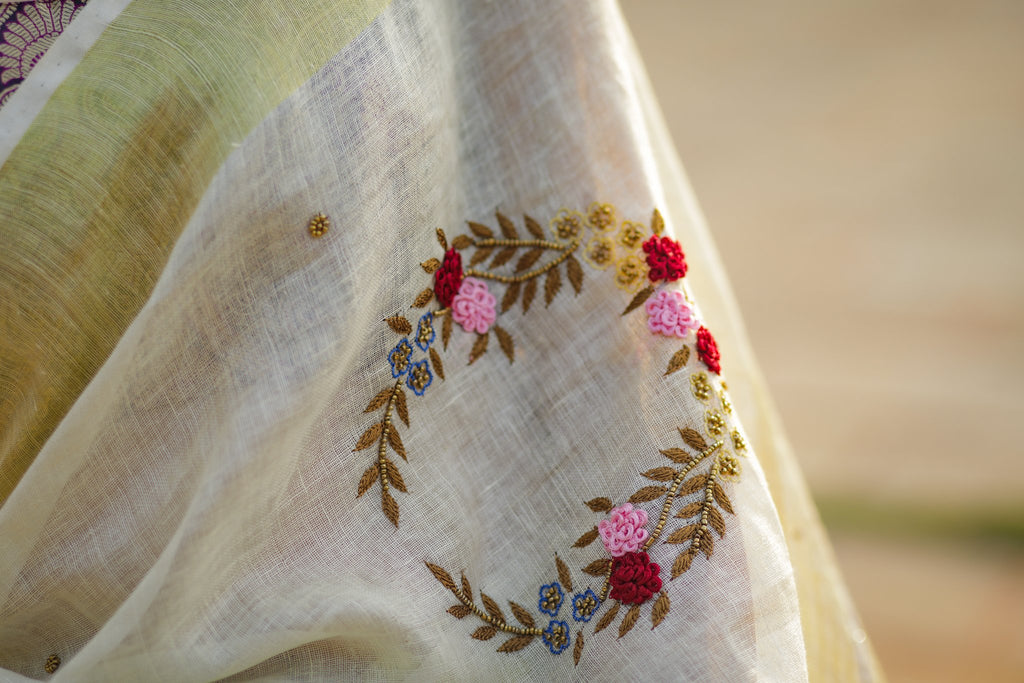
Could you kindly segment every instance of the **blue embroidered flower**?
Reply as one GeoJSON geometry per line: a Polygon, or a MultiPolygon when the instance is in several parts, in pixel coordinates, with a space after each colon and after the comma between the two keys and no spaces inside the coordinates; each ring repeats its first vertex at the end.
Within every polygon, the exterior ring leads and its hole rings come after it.
{"type": "Polygon", "coordinates": [[[543,612],[556,617],[563,600],[564,594],[558,581],[551,584],[542,586],[539,592],[538,608],[543,612]]]}
{"type": "Polygon", "coordinates": [[[569,646],[570,642],[570,631],[567,623],[563,621],[557,621],[553,620],[549,622],[548,628],[542,632],[542,638],[547,645],[552,654],[559,654],[569,646]]]}
{"type": "Polygon", "coordinates": [[[427,351],[436,336],[436,332],[432,324],[433,315],[428,312],[421,317],[418,325],[416,343],[419,348],[423,351],[427,351]]]}
{"type": "Polygon", "coordinates": [[[432,375],[428,361],[425,359],[411,365],[409,370],[409,374],[406,382],[408,387],[418,396],[422,396],[427,388],[432,383],[432,375]]]}
{"type": "Polygon", "coordinates": [[[584,593],[578,593],[574,596],[572,601],[573,609],[573,619],[579,622],[588,622],[592,617],[600,605],[600,602],[592,589],[588,588],[584,593]]]}
{"type": "Polygon", "coordinates": [[[388,355],[388,360],[391,365],[393,377],[396,378],[400,377],[408,371],[410,366],[410,357],[414,350],[408,340],[403,338],[388,355]]]}

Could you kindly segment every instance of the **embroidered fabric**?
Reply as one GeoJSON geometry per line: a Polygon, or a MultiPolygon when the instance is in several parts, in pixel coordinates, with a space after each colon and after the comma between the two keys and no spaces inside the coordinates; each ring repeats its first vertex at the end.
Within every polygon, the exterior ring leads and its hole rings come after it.
{"type": "Polygon", "coordinates": [[[0,109],[8,101],[48,49],[88,0],[45,0],[38,2],[24,2],[16,4],[0,4],[0,109]]]}
{"type": "MultiPolygon", "coordinates": [[[[90,680],[560,679],[575,675],[601,680],[807,680],[807,670],[793,566],[756,449],[759,432],[741,432],[739,415],[759,415],[740,334],[731,320],[713,249],[673,155],[618,9],[611,3],[423,3],[395,0],[279,101],[267,96],[257,124],[205,166],[202,130],[227,124],[213,116],[218,95],[179,107],[172,96],[202,85],[215,64],[189,58],[190,73],[147,73],[164,79],[149,125],[182,115],[180,133],[152,141],[145,126],[131,132],[114,172],[89,180],[123,203],[129,186],[182,213],[153,279],[106,270],[83,281],[33,268],[40,286],[73,313],[52,323],[58,332],[89,316],[111,321],[90,338],[95,357],[80,361],[90,377],[0,509],[0,666],[13,675],[90,680]],[[644,545],[666,520],[659,499],[688,480],[664,463],[686,466],[702,445],[728,486],[727,499],[709,472],[691,492],[731,512],[725,534],[712,514],[704,554],[677,573],[674,517],[664,544],[644,545]],[[478,278],[509,246],[486,243],[472,224],[489,223],[496,207],[520,224],[524,213],[546,222],[544,255],[507,262],[513,273],[552,267],[543,284],[508,276],[489,292],[478,278]],[[651,267],[693,289],[692,315],[717,333],[700,335],[678,315],[659,318],[674,334],[652,334],[643,305],[653,293],[651,267]],[[608,585],[586,570],[600,548],[599,514],[627,505],[608,537],[620,556],[599,560],[608,585]],[[494,250],[479,264],[455,263],[458,250],[438,248],[438,227],[494,250]],[[665,236],[645,251],[642,219],[658,206],[665,236]],[[432,297],[455,309],[464,294],[461,317],[473,332],[451,331],[452,314],[422,307],[432,297]],[[111,281],[142,296],[138,308],[120,317],[135,298],[102,296],[111,281]],[[490,331],[503,353],[485,352],[490,331]],[[391,489],[361,495],[378,481],[391,489]],[[140,190],[138,170],[155,185],[140,190]],[[515,637],[491,641],[498,629],[515,637]]],[[[87,100],[91,67],[136,40],[195,55],[207,45],[181,42],[172,10],[140,33],[137,6],[115,17],[52,107],[87,100]]],[[[0,174],[0,198],[25,235],[3,257],[0,273],[23,272],[43,248],[43,224],[74,194],[54,194],[51,214],[18,209],[36,187],[17,183],[27,147],[11,145],[12,157],[0,174]]],[[[127,213],[123,225],[67,234],[66,253],[102,253],[103,242],[145,253],[161,249],[127,213]]],[[[261,70],[306,65],[305,45],[273,43],[261,70]]],[[[46,365],[19,385],[19,408],[47,400],[46,365]]],[[[10,444],[30,441],[29,428],[12,419],[10,444]]],[[[298,9],[266,23],[280,27],[300,20],[298,9]]]]}

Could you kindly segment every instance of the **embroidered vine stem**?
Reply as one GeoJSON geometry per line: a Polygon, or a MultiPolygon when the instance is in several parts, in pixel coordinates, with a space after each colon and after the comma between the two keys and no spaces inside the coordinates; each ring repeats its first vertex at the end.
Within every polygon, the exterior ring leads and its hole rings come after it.
{"type": "Polygon", "coordinates": [[[544,630],[537,628],[523,628],[507,624],[503,619],[499,619],[484,611],[477,607],[472,598],[468,596],[460,589],[456,587],[451,590],[457,598],[478,617],[485,622],[504,632],[510,633],[523,636],[543,636],[544,630]]]}
{"type": "Polygon", "coordinates": [[[384,420],[378,447],[378,459],[382,489],[382,492],[386,494],[389,489],[389,479],[386,454],[388,438],[391,428],[391,420],[395,402],[402,380],[398,380],[393,387],[390,395],[388,399],[384,420]]]}
{"type": "Polygon", "coordinates": [[[714,485],[719,473],[720,467],[720,460],[716,458],[709,473],[708,480],[705,486],[705,499],[702,508],[700,526],[693,543],[694,548],[700,549],[702,540],[711,532],[708,525],[708,519],[709,511],[712,505],[714,485]]]}
{"type": "Polygon", "coordinates": [[[477,247],[486,247],[503,246],[543,248],[561,252],[556,258],[539,268],[514,276],[508,276],[470,268],[465,271],[465,275],[498,281],[506,284],[519,283],[541,276],[562,263],[577,249],[580,243],[579,238],[574,238],[572,242],[567,245],[541,240],[497,239],[488,238],[473,241],[473,245],[477,247]]]}

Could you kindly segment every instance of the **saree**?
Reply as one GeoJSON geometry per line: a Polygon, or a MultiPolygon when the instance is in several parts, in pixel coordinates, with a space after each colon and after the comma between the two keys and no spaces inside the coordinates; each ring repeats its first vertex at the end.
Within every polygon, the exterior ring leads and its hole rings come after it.
{"type": "Polygon", "coordinates": [[[0,666],[11,680],[238,680],[437,679],[874,680],[876,670],[745,340],[725,277],[616,5],[609,3],[250,3],[234,6],[92,0],[0,110],[3,326],[0,479],[0,666]]]}

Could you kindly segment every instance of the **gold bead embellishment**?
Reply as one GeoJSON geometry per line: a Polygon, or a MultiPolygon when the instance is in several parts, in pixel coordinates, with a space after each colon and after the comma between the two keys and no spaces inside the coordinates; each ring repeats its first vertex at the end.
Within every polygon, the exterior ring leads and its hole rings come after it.
{"type": "Polygon", "coordinates": [[[579,212],[562,209],[555,218],[551,220],[549,225],[552,232],[558,237],[563,240],[572,240],[577,237],[582,233],[584,225],[584,217],[579,212]]]}
{"type": "Polygon", "coordinates": [[[742,435],[737,428],[731,431],[731,436],[733,443],[734,449],[737,451],[743,451],[747,449],[747,445],[742,435]]]}
{"type": "Polygon", "coordinates": [[[540,606],[545,610],[552,612],[556,611],[561,601],[561,596],[557,588],[551,586],[544,592],[544,596],[540,606]]]}
{"type": "Polygon", "coordinates": [[[44,666],[44,671],[49,674],[55,673],[61,664],[61,658],[56,654],[51,654],[46,660],[44,666]]]}
{"type": "Polygon", "coordinates": [[[330,219],[325,215],[321,213],[317,213],[309,220],[308,228],[310,235],[315,238],[321,237],[329,230],[330,224],[330,219]]]}
{"type": "Polygon", "coordinates": [[[725,428],[725,423],[723,417],[718,412],[712,411],[707,411],[705,418],[707,430],[710,435],[717,436],[721,435],[725,428]]]}
{"type": "Polygon", "coordinates": [[[646,228],[641,224],[629,221],[624,221],[618,236],[618,242],[625,247],[632,250],[637,248],[643,241],[646,235],[646,228]]]}
{"type": "Polygon", "coordinates": [[[422,392],[430,381],[431,377],[429,371],[423,365],[415,365],[411,371],[412,377],[410,383],[417,391],[422,392]]]}
{"type": "Polygon", "coordinates": [[[702,372],[691,376],[691,389],[694,396],[700,400],[707,401],[711,395],[712,389],[709,383],[706,373],[702,372]]]}
{"type": "Polygon", "coordinates": [[[602,232],[608,231],[616,222],[615,209],[611,204],[594,202],[589,209],[587,219],[587,223],[592,229],[602,232]]]}
{"type": "Polygon", "coordinates": [[[723,410],[727,413],[732,413],[733,409],[732,405],[727,392],[727,386],[725,382],[722,382],[721,385],[720,397],[723,410]]]}
{"type": "Polygon", "coordinates": [[[631,255],[618,262],[614,279],[616,286],[625,291],[632,292],[637,291],[646,279],[647,270],[646,265],[644,260],[635,255],[631,255]]]}
{"type": "Polygon", "coordinates": [[[595,236],[588,243],[584,251],[583,257],[585,261],[594,267],[600,270],[604,270],[613,264],[615,256],[614,253],[614,243],[610,238],[603,236],[595,236]]]}
{"type": "Polygon", "coordinates": [[[734,456],[730,454],[722,456],[720,460],[720,471],[723,477],[730,479],[735,479],[739,477],[741,472],[741,465],[738,459],[734,456]]]}

